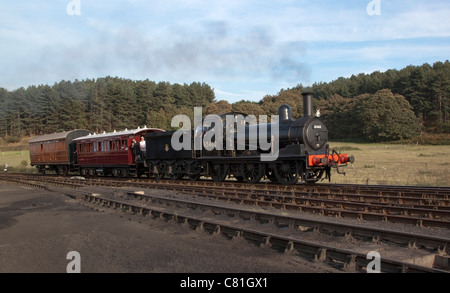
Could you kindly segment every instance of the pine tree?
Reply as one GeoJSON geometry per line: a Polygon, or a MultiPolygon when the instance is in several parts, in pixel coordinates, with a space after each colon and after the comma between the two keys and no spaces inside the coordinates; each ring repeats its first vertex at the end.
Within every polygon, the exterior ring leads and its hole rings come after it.
{"type": "Polygon", "coordinates": [[[7,126],[6,115],[5,106],[7,98],[8,92],[6,89],[2,88],[0,88],[0,137],[5,137],[7,134],[7,126]]]}
{"type": "Polygon", "coordinates": [[[138,126],[148,125],[151,128],[151,124],[147,122],[147,114],[151,106],[153,99],[153,92],[156,87],[156,83],[148,80],[143,81],[137,81],[135,85],[136,97],[136,107],[135,112],[136,118],[136,122],[138,126]]]}

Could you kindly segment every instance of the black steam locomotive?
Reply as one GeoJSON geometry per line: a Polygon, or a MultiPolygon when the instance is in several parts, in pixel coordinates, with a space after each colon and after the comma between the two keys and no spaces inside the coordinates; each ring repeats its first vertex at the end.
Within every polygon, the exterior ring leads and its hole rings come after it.
{"type": "Polygon", "coordinates": [[[186,176],[192,180],[197,180],[202,176],[210,177],[215,181],[223,181],[229,176],[248,183],[256,183],[264,177],[271,181],[286,185],[294,184],[300,180],[306,183],[312,183],[331,177],[331,168],[337,168],[338,173],[342,173],[339,168],[354,162],[354,157],[328,150],[328,129],[321,119],[312,115],[312,93],[304,91],[303,96],[304,116],[294,120],[290,106],[284,105],[279,107],[277,116],[269,123],[255,123],[255,117],[241,113],[229,113],[221,115],[207,116],[195,130],[181,130],[166,132],[154,132],[145,134],[146,146],[146,157],[144,165],[148,166],[150,174],[160,179],[166,176],[173,179],[180,179],[186,176]]]}

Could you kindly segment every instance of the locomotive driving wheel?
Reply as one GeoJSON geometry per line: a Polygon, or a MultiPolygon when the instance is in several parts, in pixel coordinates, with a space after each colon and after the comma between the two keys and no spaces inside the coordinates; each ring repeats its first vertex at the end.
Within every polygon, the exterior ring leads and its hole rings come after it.
{"type": "Polygon", "coordinates": [[[171,170],[173,171],[169,172],[168,171],[168,175],[171,180],[179,180],[183,178],[184,177],[183,170],[181,166],[170,166],[172,167],[171,170]]]}
{"type": "Polygon", "coordinates": [[[275,176],[277,180],[280,184],[287,185],[294,184],[298,181],[299,177],[299,167],[297,162],[295,161],[281,161],[275,165],[275,171],[274,169],[275,176]]]}
{"type": "Polygon", "coordinates": [[[156,172],[154,172],[154,176],[156,180],[160,180],[164,178],[165,174],[165,168],[164,163],[158,163],[155,168],[156,168],[156,172]]]}
{"type": "Polygon", "coordinates": [[[220,182],[224,181],[228,174],[229,167],[228,164],[224,163],[214,163],[216,164],[211,164],[210,168],[211,178],[216,182],[220,182]]]}
{"type": "Polygon", "coordinates": [[[241,167],[241,172],[243,175],[243,180],[247,183],[255,183],[259,181],[264,175],[264,167],[262,164],[258,163],[250,163],[246,164],[241,164],[240,169],[241,167]]]}

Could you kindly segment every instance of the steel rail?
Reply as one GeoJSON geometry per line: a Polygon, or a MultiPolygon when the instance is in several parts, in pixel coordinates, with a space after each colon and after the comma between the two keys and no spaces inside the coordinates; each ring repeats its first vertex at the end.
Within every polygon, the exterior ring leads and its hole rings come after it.
{"type": "MultiPolygon", "coordinates": [[[[233,237],[242,237],[246,239],[278,250],[283,249],[285,253],[291,253],[295,250],[302,254],[305,254],[317,261],[336,264],[336,262],[341,263],[344,271],[364,271],[371,260],[367,259],[367,255],[359,252],[335,247],[311,241],[302,240],[273,233],[265,232],[229,224],[214,220],[185,214],[178,211],[170,212],[164,209],[160,209],[153,207],[145,207],[125,202],[87,194],[86,193],[85,200],[92,203],[131,212],[131,213],[146,216],[150,215],[155,218],[163,218],[167,220],[174,220],[180,223],[188,224],[195,227],[196,229],[207,230],[214,233],[227,235],[233,237]]],[[[449,272],[441,269],[427,267],[399,261],[387,258],[380,258],[380,268],[381,272],[397,273],[403,272],[414,273],[422,272],[431,273],[447,273],[449,272]]]]}
{"type": "Polygon", "coordinates": [[[206,207],[215,213],[228,214],[234,214],[239,217],[247,219],[253,219],[267,223],[271,223],[278,226],[299,227],[309,227],[308,229],[332,231],[339,233],[348,237],[360,237],[369,238],[374,241],[383,241],[398,242],[413,247],[423,246],[428,248],[431,247],[436,250],[439,254],[447,253],[450,246],[450,239],[446,238],[432,236],[416,233],[412,234],[400,231],[375,228],[359,225],[354,225],[342,223],[331,222],[325,219],[321,220],[308,219],[293,215],[289,216],[280,214],[270,213],[266,211],[258,211],[238,206],[226,206],[210,203],[164,197],[133,192],[127,192],[127,195],[139,200],[163,202],[178,206],[182,205],[189,208],[196,207],[206,207]]]}
{"type": "MultiPolygon", "coordinates": [[[[172,184],[167,184],[157,183],[103,180],[76,180],[75,182],[92,185],[140,186],[141,187],[171,190],[203,196],[213,197],[229,201],[239,201],[243,203],[257,205],[269,205],[275,207],[286,209],[295,209],[301,211],[341,217],[352,217],[358,219],[389,221],[396,223],[407,223],[420,226],[437,227],[450,228],[449,211],[435,209],[422,209],[418,208],[389,206],[372,204],[357,203],[346,201],[339,201],[324,199],[319,199],[310,197],[306,198],[280,194],[270,195],[274,191],[260,190],[253,190],[253,191],[225,188],[207,188],[194,184],[183,185],[178,183],[172,184]],[[249,196],[258,198],[255,200],[248,198],[249,196]]],[[[62,179],[56,178],[47,178],[40,175],[39,180],[44,179],[59,185],[65,184],[75,186],[73,180],[67,179],[72,182],[66,182],[62,179]]],[[[32,176],[29,180],[34,180],[37,176],[32,176]]]]}

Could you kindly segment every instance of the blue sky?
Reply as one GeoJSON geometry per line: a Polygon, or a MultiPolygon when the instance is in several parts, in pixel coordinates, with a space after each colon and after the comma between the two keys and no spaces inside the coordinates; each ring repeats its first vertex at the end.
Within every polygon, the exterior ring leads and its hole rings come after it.
{"type": "Polygon", "coordinates": [[[319,0],[315,1],[285,0],[229,0],[225,1],[175,0],[154,1],[128,0],[62,0],[46,1],[24,0],[9,1],[0,0],[0,87],[10,90],[31,85],[47,84],[52,85],[58,81],[115,76],[137,80],[167,81],[173,83],[205,82],[214,88],[217,100],[225,99],[231,103],[242,99],[258,101],[266,95],[272,95],[298,84],[310,85],[316,82],[327,82],[354,74],[382,71],[450,59],[450,2],[446,0],[409,1],[397,0],[319,0]]]}

